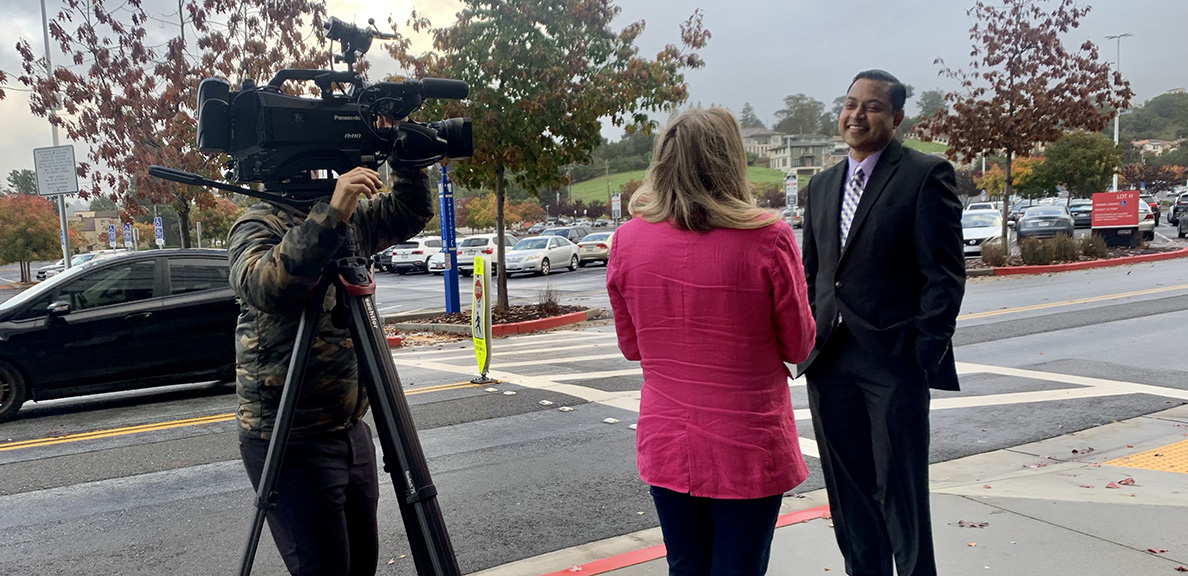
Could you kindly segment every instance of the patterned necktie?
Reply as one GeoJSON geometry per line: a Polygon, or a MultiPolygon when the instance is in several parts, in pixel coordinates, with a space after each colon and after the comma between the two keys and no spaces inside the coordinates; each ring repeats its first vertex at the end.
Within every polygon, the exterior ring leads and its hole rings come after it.
{"type": "Polygon", "coordinates": [[[840,230],[840,234],[841,248],[845,247],[849,231],[858,205],[863,192],[863,184],[864,174],[862,168],[858,167],[849,181],[846,186],[841,209],[840,230]]]}

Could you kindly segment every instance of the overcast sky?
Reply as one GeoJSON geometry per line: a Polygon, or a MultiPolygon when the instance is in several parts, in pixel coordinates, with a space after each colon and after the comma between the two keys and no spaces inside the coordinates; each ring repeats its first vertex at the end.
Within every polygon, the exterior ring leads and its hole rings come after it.
{"type": "MultiPolygon", "coordinates": [[[[770,127],[785,95],[804,93],[828,105],[845,91],[855,71],[881,67],[916,88],[916,94],[932,88],[954,89],[953,82],[938,76],[937,56],[954,68],[967,68],[971,44],[967,33],[973,22],[965,13],[974,0],[856,0],[827,2],[820,0],[704,0],[700,3],[675,0],[618,0],[622,10],[617,27],[642,19],[648,24],[639,42],[642,54],[651,58],[666,44],[678,40],[679,25],[699,6],[705,11],[704,24],[714,35],[702,53],[707,66],[687,74],[692,104],[723,105],[738,113],[747,101],[770,127]]],[[[1135,36],[1121,40],[1121,70],[1136,92],[1135,104],[1140,104],[1171,89],[1188,87],[1188,0],[1097,0],[1082,25],[1065,36],[1066,47],[1075,47],[1087,39],[1097,44],[1104,59],[1115,60],[1116,44],[1104,36],[1129,32],[1135,36]]],[[[53,145],[48,121],[30,114],[24,92],[8,90],[8,98],[0,102],[0,177],[6,178],[12,169],[33,169],[33,148],[53,145]]],[[[26,37],[39,55],[43,50],[39,2],[35,0],[4,0],[0,21],[0,69],[10,73],[10,88],[19,85],[12,76],[20,73],[17,39],[26,37]]],[[[382,23],[389,16],[402,23],[412,7],[428,15],[436,27],[448,24],[459,5],[450,0],[432,2],[405,0],[387,1],[329,0],[329,14],[364,24],[370,16],[382,23]]],[[[371,49],[375,79],[380,73],[399,72],[393,63],[380,57],[381,47],[371,49]]],[[[622,130],[607,128],[603,134],[612,140],[620,138],[622,130]]],[[[174,4],[157,0],[145,0],[145,6],[174,4]]],[[[916,113],[915,102],[907,102],[908,113],[916,113]]],[[[81,160],[86,148],[78,146],[75,153],[81,160]]],[[[55,12],[55,0],[46,0],[51,13],[55,12]]],[[[55,55],[55,65],[65,60],[55,55]]]]}

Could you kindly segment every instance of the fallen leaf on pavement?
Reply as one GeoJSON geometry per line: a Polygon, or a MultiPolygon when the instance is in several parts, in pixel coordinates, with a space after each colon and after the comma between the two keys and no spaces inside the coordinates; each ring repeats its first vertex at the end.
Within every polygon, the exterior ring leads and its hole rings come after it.
{"type": "Polygon", "coordinates": [[[986,484],[982,487],[985,489],[989,489],[992,487],[988,484],[986,484]]]}
{"type": "Polygon", "coordinates": [[[1188,572],[1188,567],[1182,566],[1177,566],[1174,571],[1181,572],[1188,572]]]}
{"type": "Polygon", "coordinates": [[[1155,554],[1160,554],[1165,553],[1168,551],[1166,549],[1152,548],[1148,548],[1148,552],[1154,553],[1155,554]]]}
{"type": "Polygon", "coordinates": [[[575,565],[566,570],[570,572],[578,572],[582,570],[582,566],[575,565]]]}
{"type": "Polygon", "coordinates": [[[1092,463],[1087,466],[1089,467],[1099,467],[1102,465],[1099,463],[1092,463]]]}
{"type": "Polygon", "coordinates": [[[1126,445],[1127,448],[1133,448],[1134,446],[1130,444],[1126,445]]]}
{"type": "Polygon", "coordinates": [[[1128,485],[1126,486],[1134,485],[1135,483],[1134,479],[1129,477],[1118,481],[1119,486],[1120,485],[1128,485]]]}
{"type": "Polygon", "coordinates": [[[1082,455],[1091,453],[1095,451],[1095,449],[1091,447],[1087,447],[1079,449],[1074,449],[1070,452],[1073,454],[1080,454],[1082,455]]]}
{"type": "Polygon", "coordinates": [[[1119,489],[1120,487],[1119,485],[1114,482],[1111,482],[1106,485],[1106,488],[1111,489],[1119,489]]]}
{"type": "Polygon", "coordinates": [[[988,522],[980,521],[982,522],[968,522],[963,520],[959,520],[955,525],[959,527],[972,528],[983,528],[987,526],[988,522]]]}
{"type": "Polygon", "coordinates": [[[967,547],[975,547],[978,545],[974,542],[969,542],[968,544],[967,542],[967,547]]]}
{"type": "Polygon", "coordinates": [[[391,558],[387,563],[389,565],[395,564],[395,558],[391,558]]]}
{"type": "Polygon", "coordinates": [[[1082,488],[1092,488],[1095,486],[1089,485],[1087,485],[1083,484],[1079,486],[1082,488]]]}

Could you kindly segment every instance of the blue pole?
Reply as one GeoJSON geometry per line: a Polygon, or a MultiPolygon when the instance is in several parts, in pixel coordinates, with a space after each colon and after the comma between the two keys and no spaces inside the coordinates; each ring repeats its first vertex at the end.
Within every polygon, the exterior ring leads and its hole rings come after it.
{"type": "Polygon", "coordinates": [[[441,167],[441,176],[438,193],[439,224],[443,247],[446,259],[446,268],[443,274],[445,293],[445,307],[447,313],[460,313],[460,300],[458,282],[457,254],[453,195],[445,163],[441,167]]]}

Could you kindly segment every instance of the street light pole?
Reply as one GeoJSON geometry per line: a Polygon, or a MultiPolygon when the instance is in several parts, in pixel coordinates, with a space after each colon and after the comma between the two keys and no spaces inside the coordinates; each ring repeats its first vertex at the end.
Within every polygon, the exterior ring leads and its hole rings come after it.
{"type": "MultiPolygon", "coordinates": [[[[59,194],[57,198],[60,228],[60,237],[64,268],[67,269],[71,268],[71,256],[69,246],[69,239],[66,216],[65,194],[59,194]]],[[[43,32],[47,77],[53,78],[53,68],[50,56],[51,52],[49,31],[45,0],[41,0],[41,13],[43,24],[43,32]]],[[[59,134],[57,124],[53,121],[56,117],[56,111],[60,109],[59,99],[60,95],[55,91],[50,108],[50,114],[52,133],[52,143],[54,147],[59,146],[59,134]]]]}
{"type": "MultiPolygon", "coordinates": [[[[1120,42],[1122,38],[1132,36],[1132,33],[1122,33],[1124,34],[1106,36],[1106,38],[1116,40],[1116,61],[1115,68],[1117,73],[1120,74],[1120,42]]],[[[1120,109],[1115,113],[1114,134],[1114,141],[1116,148],[1119,144],[1119,131],[1120,109]]],[[[1115,171],[1112,182],[1112,190],[1116,192],[1118,189],[1118,173],[1115,171]]]]}

